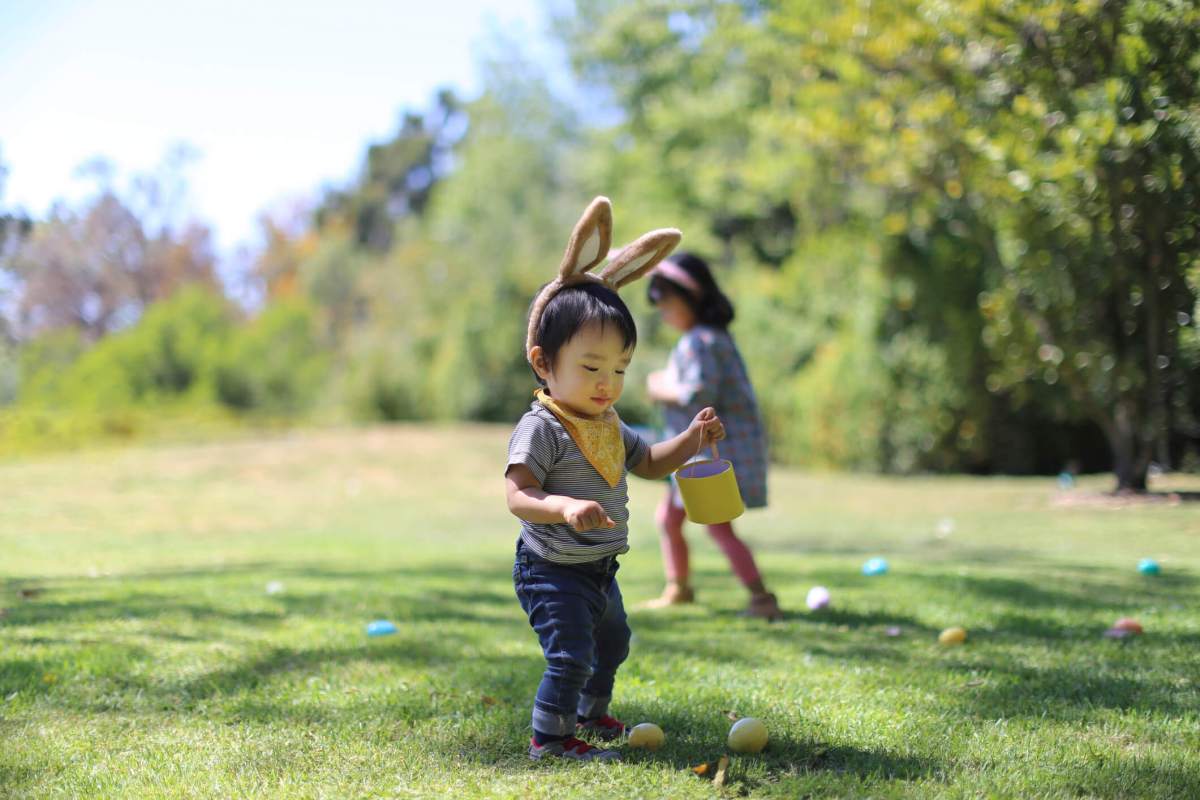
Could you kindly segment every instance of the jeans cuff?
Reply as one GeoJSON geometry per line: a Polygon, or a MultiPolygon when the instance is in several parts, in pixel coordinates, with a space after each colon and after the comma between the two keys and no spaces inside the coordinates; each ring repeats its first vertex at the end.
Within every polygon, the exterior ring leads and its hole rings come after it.
{"type": "Polygon", "coordinates": [[[578,708],[578,717],[584,719],[589,719],[602,716],[607,713],[611,697],[597,697],[581,693],[578,708]]]}
{"type": "Polygon", "coordinates": [[[575,735],[577,719],[575,714],[566,715],[541,709],[535,706],[532,716],[532,727],[534,731],[545,734],[559,736],[575,735]]]}

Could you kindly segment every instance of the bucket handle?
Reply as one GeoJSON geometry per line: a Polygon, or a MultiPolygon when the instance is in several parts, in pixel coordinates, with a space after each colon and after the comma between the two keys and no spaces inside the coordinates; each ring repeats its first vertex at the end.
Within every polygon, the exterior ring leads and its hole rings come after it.
{"type": "MultiPolygon", "coordinates": [[[[716,441],[714,440],[710,445],[713,456],[713,460],[719,462],[720,458],[716,441]]],[[[703,449],[703,437],[701,443],[701,444],[698,448],[696,454],[693,458],[698,458],[703,449]]],[[[684,477],[694,477],[694,464],[699,462],[692,462],[693,466],[693,475],[684,477]]]]}

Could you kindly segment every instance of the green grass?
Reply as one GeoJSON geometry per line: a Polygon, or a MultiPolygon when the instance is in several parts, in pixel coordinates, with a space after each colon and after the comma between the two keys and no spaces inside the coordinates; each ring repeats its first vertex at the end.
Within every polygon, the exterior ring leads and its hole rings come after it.
{"type": "MultiPolygon", "coordinates": [[[[744,597],[715,548],[693,531],[699,605],[672,612],[632,612],[633,652],[618,677],[615,711],[629,722],[658,721],[669,737],[659,753],[630,752],[622,765],[531,764],[525,757],[529,707],[544,661],[512,592],[510,572],[516,525],[503,506],[501,474],[507,427],[401,428],[322,432],[198,445],[165,445],[0,463],[0,791],[0,797],[908,797],[1200,797],[1200,503],[1115,508],[1059,504],[1053,479],[883,478],[774,471],[772,506],[738,523],[790,616],[774,626],[738,618],[744,597]],[[772,738],[761,757],[735,757],[724,790],[687,769],[723,754],[729,711],[764,718],[772,738]],[[1103,629],[1125,614],[1141,619],[1147,635],[1124,643],[1102,639],[1103,629]],[[821,615],[803,610],[805,592],[816,583],[830,587],[835,606],[821,615]],[[940,648],[936,632],[955,623],[971,631],[965,647],[940,648]],[[397,622],[399,634],[369,640],[363,626],[381,616],[397,622]],[[890,560],[890,575],[867,579],[858,568],[874,554],[890,560]],[[1159,558],[1165,574],[1147,579],[1134,566],[1144,555],[1159,558]],[[937,534],[943,517],[954,521],[950,535],[937,534]]],[[[634,482],[632,551],[623,560],[620,581],[629,607],[656,594],[662,585],[651,517],[660,485],[634,482]]],[[[1109,487],[1107,476],[1084,480],[1073,496],[1109,487]]],[[[1200,481],[1176,478],[1175,488],[1196,491],[1200,481]]]]}

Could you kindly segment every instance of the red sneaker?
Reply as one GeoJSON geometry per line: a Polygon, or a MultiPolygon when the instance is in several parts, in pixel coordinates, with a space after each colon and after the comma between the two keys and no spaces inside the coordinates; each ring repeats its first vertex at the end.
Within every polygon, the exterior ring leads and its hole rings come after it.
{"type": "Polygon", "coordinates": [[[574,737],[548,742],[540,747],[531,736],[529,754],[530,759],[537,760],[548,757],[555,757],[583,761],[611,761],[620,760],[620,755],[615,751],[598,748],[574,737]]]}
{"type": "Polygon", "coordinates": [[[612,741],[625,735],[628,729],[625,724],[610,715],[606,714],[599,717],[577,723],[577,730],[595,733],[601,740],[612,741]]]}

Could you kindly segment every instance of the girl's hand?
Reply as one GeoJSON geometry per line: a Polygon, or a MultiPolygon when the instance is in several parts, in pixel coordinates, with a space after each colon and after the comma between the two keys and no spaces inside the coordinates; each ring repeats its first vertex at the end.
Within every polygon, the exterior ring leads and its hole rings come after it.
{"type": "Polygon", "coordinates": [[[657,370],[649,374],[646,381],[647,393],[650,398],[657,402],[669,402],[677,396],[673,382],[667,370],[657,370]]]}
{"type": "Polygon", "coordinates": [[[701,449],[705,446],[725,438],[725,429],[723,424],[712,407],[706,407],[699,412],[693,420],[689,427],[689,434],[699,435],[700,439],[697,449],[701,449]]]}
{"type": "Polygon", "coordinates": [[[609,518],[603,507],[596,501],[569,498],[563,509],[563,515],[566,522],[577,532],[582,532],[599,528],[612,528],[616,526],[615,522],[609,518]]]}

